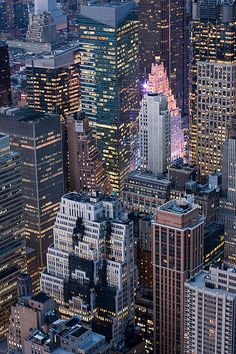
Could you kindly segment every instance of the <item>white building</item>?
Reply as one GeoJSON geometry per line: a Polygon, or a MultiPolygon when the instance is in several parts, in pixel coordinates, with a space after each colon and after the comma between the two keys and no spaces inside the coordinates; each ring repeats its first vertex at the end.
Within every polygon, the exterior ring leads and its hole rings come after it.
{"type": "Polygon", "coordinates": [[[156,175],[164,172],[167,170],[171,155],[171,149],[170,142],[171,140],[170,113],[168,109],[168,102],[167,97],[163,94],[149,93],[151,94],[145,94],[141,102],[141,108],[139,116],[139,130],[140,148],[141,168],[150,171],[156,175]]]}
{"type": "Polygon", "coordinates": [[[236,349],[236,268],[230,268],[223,264],[221,268],[211,267],[209,272],[202,272],[197,275],[185,283],[185,347],[184,354],[200,354],[204,353],[211,354],[230,354],[235,353],[236,349]]]}
{"type": "Polygon", "coordinates": [[[118,199],[100,195],[96,192],[91,196],[82,195],[75,193],[70,193],[62,197],[61,203],[54,228],[54,245],[48,248],[47,261],[47,271],[41,274],[41,289],[51,296],[58,302],[61,313],[66,316],[79,315],[83,320],[88,322],[92,320],[97,323],[104,323],[111,338],[121,339],[129,320],[134,320],[134,304],[135,272],[133,251],[133,225],[122,211],[121,203],[118,199]]]}

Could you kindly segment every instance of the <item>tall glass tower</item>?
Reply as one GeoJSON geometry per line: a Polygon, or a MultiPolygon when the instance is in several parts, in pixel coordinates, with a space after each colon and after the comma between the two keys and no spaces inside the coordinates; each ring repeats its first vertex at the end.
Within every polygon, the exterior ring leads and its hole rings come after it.
{"type": "Polygon", "coordinates": [[[113,191],[119,192],[124,178],[134,165],[136,148],[136,118],[138,114],[139,102],[139,79],[138,56],[138,23],[135,2],[101,4],[94,6],[81,6],[81,13],[79,19],[80,63],[82,107],[85,111],[96,134],[98,148],[102,153],[110,179],[113,191]]]}

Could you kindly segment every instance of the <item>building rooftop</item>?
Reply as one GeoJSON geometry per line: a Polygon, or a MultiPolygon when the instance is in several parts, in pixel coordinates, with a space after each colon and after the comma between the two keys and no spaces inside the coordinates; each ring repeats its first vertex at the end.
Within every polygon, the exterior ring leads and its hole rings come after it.
{"type": "Polygon", "coordinates": [[[211,286],[211,281],[209,273],[205,271],[202,271],[190,279],[185,282],[191,286],[191,287],[195,287],[199,289],[201,289],[205,291],[208,291],[214,294],[218,294],[223,295],[227,294],[227,296],[229,296],[236,297],[236,293],[231,291],[223,290],[225,289],[216,288],[213,286],[211,286]]]}
{"type": "Polygon", "coordinates": [[[37,122],[41,120],[46,120],[51,119],[53,118],[51,117],[56,115],[46,113],[44,112],[40,112],[30,108],[25,108],[21,109],[20,108],[16,109],[9,109],[4,112],[5,113],[0,113],[0,119],[8,119],[8,118],[23,122],[29,122],[27,123],[37,122]]]}
{"type": "Polygon", "coordinates": [[[31,297],[31,300],[39,302],[44,303],[51,299],[53,299],[47,295],[43,292],[39,292],[39,293],[31,297]]]}
{"type": "Polygon", "coordinates": [[[195,204],[191,203],[186,200],[172,200],[162,205],[159,209],[168,212],[178,214],[185,214],[194,209],[197,207],[195,204]]]}
{"type": "Polygon", "coordinates": [[[135,179],[139,181],[143,181],[152,183],[165,186],[167,187],[171,185],[172,185],[172,181],[164,177],[154,175],[154,174],[148,172],[144,172],[140,170],[136,170],[131,172],[127,175],[126,181],[128,181],[130,177],[130,179],[135,179]]]}
{"type": "Polygon", "coordinates": [[[81,11],[80,16],[93,20],[96,22],[101,23],[110,27],[115,28],[119,26],[130,12],[135,6],[135,1],[130,1],[126,2],[114,2],[97,4],[89,6],[83,5],[81,7],[81,11]]]}

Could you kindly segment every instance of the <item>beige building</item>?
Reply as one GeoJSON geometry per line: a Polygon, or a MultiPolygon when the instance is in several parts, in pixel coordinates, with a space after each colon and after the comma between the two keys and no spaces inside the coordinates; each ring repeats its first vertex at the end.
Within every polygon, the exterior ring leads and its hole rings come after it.
{"type": "Polygon", "coordinates": [[[56,319],[56,306],[54,300],[50,297],[45,294],[46,293],[41,292],[36,295],[32,295],[32,282],[30,277],[26,274],[21,274],[17,279],[17,287],[18,301],[15,305],[11,307],[11,313],[9,323],[8,346],[9,353],[26,353],[24,346],[24,339],[28,334],[30,328],[42,328],[47,322],[47,326],[51,322],[56,319]]]}
{"type": "Polygon", "coordinates": [[[224,264],[220,264],[211,267],[209,272],[202,272],[185,283],[185,325],[184,329],[185,335],[185,343],[184,354],[200,354],[204,353],[211,354],[230,354],[235,353],[236,319],[235,309],[236,307],[236,268],[229,267],[224,264]]]}
{"type": "Polygon", "coordinates": [[[199,213],[198,206],[185,200],[172,200],[161,206],[157,212],[156,218],[153,222],[152,227],[152,236],[153,288],[154,314],[154,353],[163,354],[182,354],[184,349],[184,285],[186,280],[201,269],[203,261],[203,233],[204,219],[199,213]]]}

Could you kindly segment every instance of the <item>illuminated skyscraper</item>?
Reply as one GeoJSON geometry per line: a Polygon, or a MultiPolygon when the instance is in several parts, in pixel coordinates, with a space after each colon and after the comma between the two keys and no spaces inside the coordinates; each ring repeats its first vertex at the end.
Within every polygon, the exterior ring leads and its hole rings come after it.
{"type": "Polygon", "coordinates": [[[193,4],[193,17],[191,33],[191,53],[192,57],[191,72],[191,106],[190,129],[190,148],[191,158],[194,164],[199,165],[201,174],[206,175],[216,171],[220,171],[221,153],[222,145],[227,138],[227,133],[229,128],[232,124],[232,120],[236,114],[236,48],[235,44],[236,28],[236,3],[226,1],[222,6],[215,0],[210,1],[198,1],[193,4]]]}
{"type": "Polygon", "coordinates": [[[134,167],[136,135],[135,128],[139,105],[139,82],[138,59],[138,24],[135,3],[133,1],[122,3],[112,3],[90,6],[81,6],[81,13],[79,19],[79,36],[81,63],[80,68],[82,107],[90,119],[91,125],[96,133],[98,149],[102,152],[108,174],[109,173],[112,189],[116,192],[120,191],[124,179],[130,169],[134,167]]]}
{"type": "Polygon", "coordinates": [[[7,110],[6,114],[0,114],[0,131],[9,134],[12,148],[21,154],[22,160],[23,177],[22,182],[24,210],[24,233],[26,237],[27,246],[37,250],[38,270],[43,270],[46,264],[46,254],[48,246],[52,243],[52,230],[58,209],[61,196],[63,192],[62,150],[61,145],[61,133],[59,117],[56,115],[51,115],[39,112],[29,109],[7,110]]]}
{"type": "Polygon", "coordinates": [[[0,40],[0,107],[5,105],[9,105],[11,102],[11,94],[10,75],[10,65],[9,60],[8,45],[0,40]]]}
{"type": "Polygon", "coordinates": [[[162,94],[151,94],[145,94],[141,102],[141,108],[139,116],[139,128],[140,152],[141,168],[151,172],[156,175],[166,172],[170,162],[171,150],[170,152],[171,135],[170,120],[171,122],[170,112],[168,109],[168,104],[167,97],[162,94]]]}
{"type": "Polygon", "coordinates": [[[236,130],[229,137],[223,145],[222,150],[222,197],[220,203],[220,214],[223,221],[224,221],[226,234],[224,254],[225,258],[236,264],[236,130]]]}
{"type": "Polygon", "coordinates": [[[152,244],[153,250],[152,255],[153,271],[154,333],[154,342],[155,344],[154,353],[161,354],[180,354],[184,353],[184,291],[185,281],[196,273],[201,269],[203,262],[203,254],[204,218],[199,214],[199,210],[197,205],[184,200],[182,201],[171,200],[159,208],[152,226],[152,244]]]}
{"type": "Polygon", "coordinates": [[[41,289],[56,300],[59,305],[60,312],[65,316],[78,315],[86,322],[92,322],[94,331],[105,335],[115,345],[123,339],[128,324],[134,322],[134,296],[136,283],[135,278],[134,253],[133,224],[123,212],[120,200],[93,192],[92,195],[70,193],[63,196],[54,228],[54,245],[48,248],[47,259],[47,270],[41,274],[41,289]]]}
{"type": "Polygon", "coordinates": [[[6,336],[8,327],[11,306],[17,300],[17,278],[21,271],[25,270],[26,263],[25,252],[25,241],[23,237],[23,207],[22,184],[22,165],[19,153],[13,152],[10,149],[9,136],[0,134],[0,290],[0,309],[1,313],[0,320],[0,341],[6,336]]]}
{"type": "Polygon", "coordinates": [[[80,193],[87,191],[91,193],[97,189],[104,192],[110,192],[110,185],[109,178],[105,171],[104,164],[101,157],[101,153],[97,151],[95,138],[92,134],[92,130],[89,126],[89,122],[87,117],[83,111],[67,116],[68,153],[69,155],[69,172],[70,190],[79,192],[80,193]]]}
{"type": "Polygon", "coordinates": [[[63,118],[67,115],[78,111],[80,107],[79,73],[79,61],[78,44],[70,44],[46,55],[38,56],[37,58],[27,59],[26,62],[27,86],[27,98],[29,107],[44,112],[58,114],[63,118]]]}
{"type": "Polygon", "coordinates": [[[139,35],[140,39],[140,73],[142,78],[151,72],[151,67],[157,57],[163,62],[166,69],[170,85],[177,100],[178,105],[182,112],[186,112],[188,99],[188,53],[187,49],[188,37],[187,25],[188,17],[186,2],[179,0],[170,2],[166,0],[139,0],[138,4],[140,16],[140,31],[139,35]]]}
{"type": "Polygon", "coordinates": [[[145,84],[145,91],[155,93],[161,94],[162,93],[167,97],[168,101],[168,108],[170,112],[171,116],[171,160],[181,157],[183,153],[183,133],[181,129],[181,115],[179,110],[176,104],[176,100],[173,95],[170,86],[166,70],[163,63],[152,64],[151,71],[148,77],[148,81],[145,84]]]}

